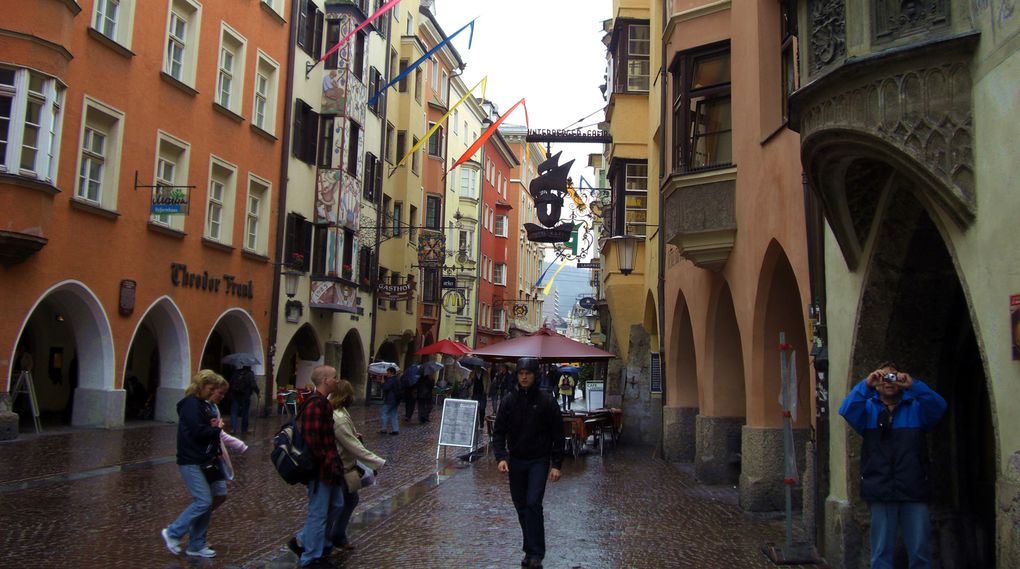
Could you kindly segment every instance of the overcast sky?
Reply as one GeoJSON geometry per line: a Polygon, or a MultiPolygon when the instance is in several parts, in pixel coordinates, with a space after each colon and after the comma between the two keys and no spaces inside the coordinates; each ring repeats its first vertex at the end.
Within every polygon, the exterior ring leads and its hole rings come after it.
{"type": "MultiPolygon", "coordinates": [[[[592,128],[604,119],[605,101],[599,88],[606,70],[606,49],[602,42],[602,22],[611,17],[611,0],[516,0],[508,2],[493,0],[435,0],[435,13],[445,33],[453,33],[477,16],[472,47],[468,49],[468,30],[451,41],[465,62],[464,80],[469,87],[488,75],[486,97],[495,102],[502,114],[524,97],[531,129],[592,128]],[[594,112],[592,117],[576,122],[594,112]]],[[[574,158],[571,174],[576,186],[581,176],[594,185],[596,181],[592,169],[586,167],[589,154],[603,152],[600,144],[552,144],[552,152],[563,151],[560,164],[574,158]]],[[[505,122],[525,125],[523,109],[519,107],[505,122]]]]}

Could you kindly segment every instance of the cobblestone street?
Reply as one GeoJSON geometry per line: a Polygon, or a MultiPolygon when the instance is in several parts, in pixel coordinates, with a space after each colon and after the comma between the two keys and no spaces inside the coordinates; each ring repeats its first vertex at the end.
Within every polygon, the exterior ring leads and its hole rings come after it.
{"type": "MultiPolygon", "coordinates": [[[[175,426],[143,423],[116,430],[80,430],[40,436],[28,435],[0,445],[6,459],[0,464],[0,567],[246,567],[275,569],[295,566],[295,558],[282,545],[303,522],[306,506],[304,486],[286,486],[268,463],[269,439],[283,419],[257,419],[248,454],[232,457],[239,476],[229,485],[229,501],[213,515],[208,540],[219,556],[207,561],[170,556],[157,534],[190,502],[174,464],[175,426]]],[[[565,460],[563,480],[548,486],[545,503],[548,552],[546,568],[671,567],[724,568],[772,566],[758,549],[765,541],[782,542],[782,518],[746,515],[737,507],[733,488],[699,486],[685,467],[653,459],[651,448],[619,447],[600,457],[597,452],[565,460]]],[[[336,567],[517,567],[521,557],[520,534],[504,475],[497,473],[491,455],[469,463],[453,458],[437,473],[435,455],[439,413],[430,424],[403,423],[400,436],[378,435],[378,406],[352,410],[369,447],[388,459],[376,485],[364,490],[350,532],[356,549],[333,557],[336,567]]]]}

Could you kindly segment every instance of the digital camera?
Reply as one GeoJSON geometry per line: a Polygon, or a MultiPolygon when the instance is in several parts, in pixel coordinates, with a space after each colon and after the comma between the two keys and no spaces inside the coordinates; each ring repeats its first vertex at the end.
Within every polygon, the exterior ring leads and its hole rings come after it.
{"type": "Polygon", "coordinates": [[[884,382],[893,383],[897,382],[898,378],[898,377],[897,373],[887,373],[882,376],[882,379],[884,382]]]}

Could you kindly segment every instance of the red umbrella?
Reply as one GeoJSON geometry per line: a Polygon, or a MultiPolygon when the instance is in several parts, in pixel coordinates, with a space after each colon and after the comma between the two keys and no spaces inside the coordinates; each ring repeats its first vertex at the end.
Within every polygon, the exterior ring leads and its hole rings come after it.
{"type": "Polygon", "coordinates": [[[444,339],[424,347],[415,353],[419,355],[425,355],[438,353],[453,356],[461,356],[466,354],[471,350],[467,346],[447,339],[444,339]]]}
{"type": "Polygon", "coordinates": [[[473,356],[489,359],[513,359],[525,357],[531,357],[549,361],[601,361],[618,357],[615,354],[575,341],[557,333],[548,328],[544,327],[530,335],[519,337],[484,348],[472,351],[473,356]]]}

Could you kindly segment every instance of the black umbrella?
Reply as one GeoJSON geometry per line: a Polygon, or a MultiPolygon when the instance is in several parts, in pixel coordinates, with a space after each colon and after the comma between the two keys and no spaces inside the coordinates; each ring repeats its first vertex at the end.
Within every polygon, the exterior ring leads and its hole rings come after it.
{"type": "Polygon", "coordinates": [[[479,358],[471,356],[467,356],[460,359],[459,363],[466,366],[483,366],[487,363],[485,361],[479,358]]]}
{"type": "Polygon", "coordinates": [[[225,356],[221,361],[221,363],[237,367],[259,365],[261,362],[259,358],[249,353],[242,352],[240,353],[236,353],[225,356]]]}

